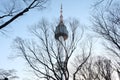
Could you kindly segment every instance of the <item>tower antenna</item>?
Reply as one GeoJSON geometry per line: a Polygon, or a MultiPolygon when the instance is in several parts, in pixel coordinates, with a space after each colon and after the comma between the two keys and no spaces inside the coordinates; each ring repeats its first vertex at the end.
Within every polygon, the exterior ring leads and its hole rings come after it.
{"type": "Polygon", "coordinates": [[[62,2],[61,4],[61,8],[60,13],[60,22],[63,22],[63,14],[62,16],[63,11],[62,8],[63,10],[62,6],[62,2]]]}

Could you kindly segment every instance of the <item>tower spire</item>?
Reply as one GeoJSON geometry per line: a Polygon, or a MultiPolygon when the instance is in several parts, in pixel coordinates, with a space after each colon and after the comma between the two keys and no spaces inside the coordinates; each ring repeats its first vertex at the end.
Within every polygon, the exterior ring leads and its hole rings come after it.
{"type": "Polygon", "coordinates": [[[62,7],[62,3],[61,5],[60,16],[60,23],[63,22],[63,17],[62,12],[63,14],[62,7]]]}

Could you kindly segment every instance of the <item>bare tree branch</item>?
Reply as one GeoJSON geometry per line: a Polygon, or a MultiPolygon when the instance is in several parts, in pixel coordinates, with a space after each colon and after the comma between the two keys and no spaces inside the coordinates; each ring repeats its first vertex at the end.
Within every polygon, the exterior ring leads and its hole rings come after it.
{"type": "Polygon", "coordinates": [[[5,27],[15,20],[19,17],[23,15],[29,11],[30,10],[38,7],[39,8],[43,9],[45,7],[43,5],[47,3],[48,0],[34,0],[29,2],[31,3],[25,8],[21,11],[17,10],[16,12],[15,9],[15,3],[16,5],[15,1],[13,1],[13,5],[10,10],[9,10],[7,14],[2,14],[4,15],[0,16],[0,19],[2,19],[6,17],[10,17],[8,16],[12,17],[5,22],[0,25],[0,29],[4,28],[5,27]],[[14,15],[13,16],[13,14],[14,14],[14,15]]]}
{"type": "MultiPolygon", "coordinates": [[[[70,39],[68,42],[67,41],[63,41],[55,40],[55,38],[50,36],[53,35],[54,37],[54,31],[53,34],[50,28],[50,24],[44,19],[43,18],[39,24],[40,25],[35,25],[31,30],[30,28],[31,33],[35,36],[34,40],[31,41],[23,40],[20,38],[16,38],[15,42],[16,44],[15,46],[30,66],[34,71],[35,75],[39,77],[39,78],[43,78],[49,80],[62,80],[64,78],[65,80],[69,80],[70,76],[69,75],[70,71],[69,73],[68,65],[69,59],[74,52],[81,38],[81,35],[79,39],[79,37],[75,36],[77,31],[77,27],[79,27],[78,23],[74,20],[70,23],[72,28],[72,30],[70,27],[70,32],[74,35],[70,35],[75,37],[74,38],[75,39],[71,39],[72,38],[71,36],[70,39]],[[61,55],[62,54],[64,54],[64,60],[62,60],[61,55]]],[[[83,63],[85,63],[84,61],[83,63]]],[[[89,55],[90,57],[90,54],[89,55]]]]}

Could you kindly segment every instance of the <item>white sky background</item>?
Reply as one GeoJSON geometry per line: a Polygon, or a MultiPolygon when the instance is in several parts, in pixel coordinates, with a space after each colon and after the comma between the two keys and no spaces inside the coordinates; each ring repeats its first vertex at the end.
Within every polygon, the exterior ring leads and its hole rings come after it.
{"type": "MultiPolygon", "coordinates": [[[[7,35],[4,35],[0,33],[0,70],[1,68],[4,69],[16,69],[18,71],[17,73],[20,78],[20,80],[24,79],[28,75],[25,70],[26,70],[27,66],[25,65],[25,61],[24,61],[21,59],[20,58],[12,60],[7,58],[9,57],[9,56],[13,54],[17,54],[12,50],[11,46],[13,43],[13,38],[14,40],[17,36],[25,38],[31,35],[28,32],[28,31],[27,27],[31,25],[35,24],[41,20],[43,16],[44,17],[46,18],[51,22],[56,20],[54,19],[58,19],[60,14],[60,9],[61,3],[62,1],[63,9],[63,18],[66,19],[70,17],[76,18],[80,20],[80,23],[84,25],[84,24],[89,26],[90,23],[89,22],[91,6],[92,5],[94,1],[92,0],[51,0],[50,4],[46,7],[48,8],[44,10],[38,12],[37,10],[32,10],[29,12],[24,14],[26,15],[22,16],[10,24],[10,25],[3,29],[4,30],[8,30],[4,33],[7,35]]],[[[1,2],[5,0],[0,0],[1,2]]]]}

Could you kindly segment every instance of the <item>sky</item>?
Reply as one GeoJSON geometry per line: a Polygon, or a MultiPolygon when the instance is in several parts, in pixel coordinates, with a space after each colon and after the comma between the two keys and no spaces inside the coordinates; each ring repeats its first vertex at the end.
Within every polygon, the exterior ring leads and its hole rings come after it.
{"type": "MultiPolygon", "coordinates": [[[[53,21],[56,19],[58,19],[60,15],[60,7],[62,2],[63,8],[63,15],[64,19],[66,19],[70,17],[76,18],[80,20],[80,23],[87,25],[89,25],[90,16],[91,8],[92,3],[93,5],[93,0],[51,0],[49,4],[46,9],[43,10],[38,12],[37,10],[32,10],[19,18],[10,24],[10,25],[3,29],[4,30],[6,30],[4,36],[1,32],[0,35],[0,65],[0,69],[16,69],[18,71],[17,74],[20,78],[20,80],[23,80],[26,76],[24,75],[28,75],[27,71],[26,67],[27,68],[25,61],[24,61],[20,58],[14,59],[10,59],[11,55],[16,54],[18,54],[17,53],[13,51],[13,47],[12,44],[14,43],[13,41],[17,36],[27,38],[30,34],[28,32],[28,26],[30,26],[37,23],[38,22],[44,17],[48,19],[48,20],[52,22],[53,21]]],[[[0,1],[4,1],[5,0],[0,0],[0,1]]]]}

